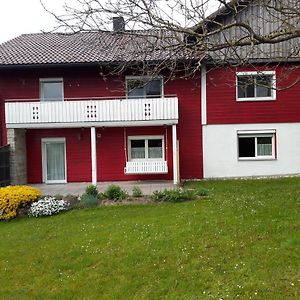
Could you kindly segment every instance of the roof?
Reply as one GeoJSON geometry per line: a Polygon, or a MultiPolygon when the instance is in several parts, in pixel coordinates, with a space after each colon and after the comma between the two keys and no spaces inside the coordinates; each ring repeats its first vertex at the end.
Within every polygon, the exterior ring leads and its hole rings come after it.
{"type": "Polygon", "coordinates": [[[180,37],[152,30],[153,31],[139,31],[111,32],[107,31],[87,32],[81,32],[73,34],[49,33],[24,34],[6,42],[0,45],[0,66],[30,66],[35,65],[96,63],[101,64],[117,62],[150,61],[160,61],[170,59],[189,59],[196,58],[185,50],[177,51],[176,46],[180,41],[180,37]]]}

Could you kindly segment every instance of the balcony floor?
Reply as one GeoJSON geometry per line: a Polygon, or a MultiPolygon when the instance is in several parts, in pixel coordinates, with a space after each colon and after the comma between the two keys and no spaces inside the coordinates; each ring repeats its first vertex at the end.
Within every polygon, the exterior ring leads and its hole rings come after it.
{"type": "MultiPolygon", "coordinates": [[[[98,182],[97,185],[99,191],[102,192],[111,184],[117,185],[124,189],[131,194],[133,186],[138,186],[142,191],[144,195],[151,195],[154,191],[158,190],[160,191],[166,189],[173,189],[177,187],[173,183],[173,181],[118,181],[116,182],[98,182]]],[[[88,182],[80,182],[78,183],[54,184],[29,184],[32,186],[36,187],[41,190],[44,195],[53,195],[57,194],[64,195],[70,194],[77,195],[81,195],[85,190],[86,186],[92,184],[88,182]]]]}

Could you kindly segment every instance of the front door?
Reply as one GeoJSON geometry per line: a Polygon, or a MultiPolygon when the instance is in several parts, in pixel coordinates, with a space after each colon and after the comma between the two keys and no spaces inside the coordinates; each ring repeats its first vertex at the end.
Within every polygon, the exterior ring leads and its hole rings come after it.
{"type": "Polygon", "coordinates": [[[66,183],[66,157],[65,138],[56,138],[50,139],[42,139],[43,157],[43,172],[44,182],[49,183],[66,183]]]}

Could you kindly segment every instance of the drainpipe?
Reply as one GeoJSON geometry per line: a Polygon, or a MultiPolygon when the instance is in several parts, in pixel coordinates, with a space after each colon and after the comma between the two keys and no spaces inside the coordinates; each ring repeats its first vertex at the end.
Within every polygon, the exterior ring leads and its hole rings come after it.
{"type": "Polygon", "coordinates": [[[177,131],[176,124],[175,124],[173,125],[172,126],[172,142],[173,160],[173,180],[174,184],[178,184],[179,182],[178,169],[178,165],[177,148],[177,131]]]}
{"type": "Polygon", "coordinates": [[[95,127],[91,127],[91,154],[92,172],[92,184],[95,185],[97,184],[97,167],[96,150],[96,131],[95,127]]]}

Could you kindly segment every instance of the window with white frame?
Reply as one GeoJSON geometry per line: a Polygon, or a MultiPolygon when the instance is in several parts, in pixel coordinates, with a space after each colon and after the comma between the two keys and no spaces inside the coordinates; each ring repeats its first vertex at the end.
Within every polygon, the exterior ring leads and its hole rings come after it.
{"type": "Polygon", "coordinates": [[[258,132],[254,132],[240,131],[238,134],[238,159],[275,159],[275,131],[258,132]]]}
{"type": "Polygon", "coordinates": [[[130,98],[158,98],[162,97],[163,93],[163,81],[162,77],[152,78],[154,77],[127,77],[126,80],[127,97],[130,98]]]}
{"type": "Polygon", "coordinates": [[[164,140],[163,136],[152,136],[144,137],[136,136],[132,136],[128,138],[128,147],[129,151],[128,156],[129,156],[129,160],[133,161],[136,160],[163,160],[164,158],[164,140]]]}
{"type": "Polygon", "coordinates": [[[262,100],[276,100],[276,75],[274,71],[264,71],[260,72],[237,72],[237,100],[243,101],[262,100]]]}
{"type": "Polygon", "coordinates": [[[63,79],[61,78],[43,78],[41,79],[40,80],[40,99],[43,101],[62,101],[64,97],[63,83],[63,79]]]}

